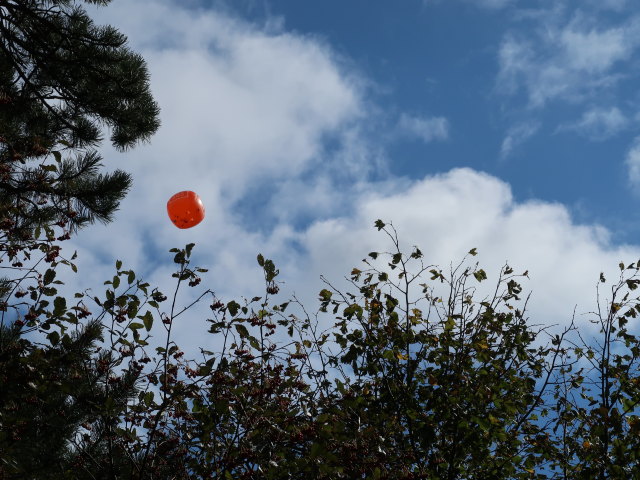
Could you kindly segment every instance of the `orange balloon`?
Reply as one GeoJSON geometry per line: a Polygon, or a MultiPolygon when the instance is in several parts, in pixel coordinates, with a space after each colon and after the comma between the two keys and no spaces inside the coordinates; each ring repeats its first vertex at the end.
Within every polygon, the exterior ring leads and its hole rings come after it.
{"type": "Polygon", "coordinates": [[[170,219],[178,228],[183,229],[190,228],[198,224],[204,219],[205,213],[204,206],[199,196],[194,191],[182,191],[172,196],[167,203],[167,211],[170,219]]]}

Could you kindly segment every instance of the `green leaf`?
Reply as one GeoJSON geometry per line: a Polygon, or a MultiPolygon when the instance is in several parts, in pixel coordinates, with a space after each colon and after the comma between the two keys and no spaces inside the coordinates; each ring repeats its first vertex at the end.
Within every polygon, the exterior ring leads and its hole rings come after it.
{"type": "Polygon", "coordinates": [[[468,253],[473,256],[476,256],[477,254],[477,250],[476,248],[472,248],[468,253]]]}
{"type": "Polygon", "coordinates": [[[66,306],[66,299],[63,297],[58,296],[54,300],[54,308],[53,315],[56,316],[60,316],[65,313],[67,307],[66,306]]]}
{"type": "Polygon", "coordinates": [[[57,294],[57,289],[53,287],[47,287],[42,290],[42,291],[45,296],[52,296],[57,294]]]}
{"type": "Polygon", "coordinates": [[[455,326],[455,319],[451,316],[450,315],[444,325],[444,328],[445,332],[451,331],[455,326]]]}
{"type": "Polygon", "coordinates": [[[473,273],[474,276],[478,282],[480,282],[487,279],[487,277],[486,273],[483,269],[479,269],[479,270],[473,273]]]}
{"type": "Polygon", "coordinates": [[[244,325],[238,324],[237,325],[236,323],[235,328],[237,332],[240,336],[242,338],[247,338],[249,337],[249,333],[247,329],[244,325]]]}
{"type": "Polygon", "coordinates": [[[139,299],[135,296],[129,303],[127,307],[127,315],[129,319],[133,319],[138,313],[139,308],[140,304],[139,303],[139,299]]]}
{"type": "Polygon", "coordinates": [[[141,316],[136,317],[140,319],[143,321],[144,326],[147,331],[150,331],[152,327],[153,323],[153,316],[149,310],[147,310],[145,314],[141,316]]]}
{"type": "Polygon", "coordinates": [[[264,271],[266,272],[265,279],[268,282],[270,282],[279,274],[279,270],[276,269],[273,261],[269,259],[265,259],[264,271]]]}
{"type": "Polygon", "coordinates": [[[383,220],[377,219],[374,225],[378,230],[379,231],[385,227],[385,223],[381,221],[383,220]]]}
{"type": "Polygon", "coordinates": [[[363,310],[361,306],[355,303],[350,305],[344,309],[344,316],[348,319],[352,318],[354,314],[359,319],[361,319],[363,314],[363,310]]]}
{"type": "Polygon", "coordinates": [[[179,264],[185,263],[184,262],[184,252],[176,249],[172,249],[171,251],[175,251],[174,250],[177,252],[173,259],[174,263],[179,264]]]}
{"type": "Polygon", "coordinates": [[[332,292],[327,289],[322,289],[319,294],[322,301],[330,301],[330,300],[332,296],[332,292]]]}
{"type": "Polygon", "coordinates": [[[198,371],[198,375],[205,376],[210,374],[212,370],[212,365],[203,365],[199,367],[198,371]]]}
{"type": "Polygon", "coordinates": [[[52,153],[54,157],[56,162],[60,163],[62,160],[62,156],[60,152],[58,151],[53,151],[50,153],[52,153]]]}
{"type": "Polygon", "coordinates": [[[121,260],[117,260],[115,266],[116,264],[116,269],[119,270],[120,270],[122,266],[122,262],[121,260]]]}
{"type": "Polygon", "coordinates": [[[47,337],[53,346],[57,345],[59,342],[60,336],[58,332],[56,331],[52,331],[51,333],[47,334],[47,337]]]}
{"type": "Polygon", "coordinates": [[[47,269],[43,277],[43,281],[44,285],[47,285],[51,283],[54,279],[56,275],[56,272],[52,269],[47,269]]]}
{"type": "Polygon", "coordinates": [[[257,257],[257,259],[259,266],[263,267],[264,265],[264,258],[262,254],[258,254],[257,257]]]}
{"type": "Polygon", "coordinates": [[[636,402],[628,398],[623,398],[622,402],[624,409],[624,413],[632,412],[637,406],[638,402],[636,402]]]}
{"type": "Polygon", "coordinates": [[[152,391],[148,391],[150,392],[146,392],[143,398],[144,403],[148,408],[153,402],[154,396],[154,392],[152,391]]]}
{"type": "Polygon", "coordinates": [[[367,255],[370,257],[375,260],[376,258],[377,260],[378,254],[379,256],[378,252],[371,252],[367,255]]]}
{"type": "Polygon", "coordinates": [[[144,325],[140,323],[134,322],[130,324],[128,328],[132,330],[136,330],[144,328],[144,325]]]}
{"type": "Polygon", "coordinates": [[[240,308],[240,306],[237,302],[233,301],[232,301],[227,304],[227,308],[229,312],[232,316],[235,316],[240,308]]]}

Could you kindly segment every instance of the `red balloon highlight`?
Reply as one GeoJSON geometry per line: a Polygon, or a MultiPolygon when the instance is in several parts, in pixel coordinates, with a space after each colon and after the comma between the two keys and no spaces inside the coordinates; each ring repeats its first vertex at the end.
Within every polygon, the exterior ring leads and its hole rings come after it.
{"type": "Polygon", "coordinates": [[[178,228],[183,229],[191,228],[198,224],[204,219],[205,213],[204,206],[199,196],[194,191],[182,191],[172,196],[167,203],[167,211],[170,219],[178,228]]]}

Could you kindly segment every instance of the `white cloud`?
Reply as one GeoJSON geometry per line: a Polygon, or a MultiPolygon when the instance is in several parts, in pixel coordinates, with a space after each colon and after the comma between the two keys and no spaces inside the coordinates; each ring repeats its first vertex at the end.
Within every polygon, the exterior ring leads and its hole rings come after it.
{"type": "Polygon", "coordinates": [[[508,157],[513,151],[513,150],[535,134],[539,130],[540,126],[539,122],[530,121],[518,124],[509,128],[505,137],[501,145],[501,157],[504,158],[508,157]]]}
{"type": "Polygon", "coordinates": [[[624,8],[628,6],[629,2],[628,0],[587,0],[587,3],[592,7],[597,9],[606,10],[620,11],[624,9],[624,8]]]}
{"type": "Polygon", "coordinates": [[[550,18],[544,17],[538,18],[539,24],[528,39],[521,33],[511,33],[504,38],[499,53],[499,71],[497,89],[511,95],[522,89],[527,92],[530,107],[540,107],[553,100],[577,101],[615,85],[621,78],[614,68],[619,64],[630,59],[640,43],[640,23],[635,18],[618,25],[607,28],[597,25],[594,19],[578,13],[568,22],[561,22],[560,17],[563,11],[559,10],[550,18]]]}
{"type": "MultiPolygon", "coordinates": [[[[286,281],[284,293],[296,292],[312,312],[315,308],[320,274],[338,282],[368,251],[388,249],[384,237],[371,226],[377,217],[395,222],[404,246],[419,245],[429,261],[446,267],[475,246],[488,273],[494,276],[506,260],[518,271],[529,269],[534,293],[531,312],[536,323],[566,322],[577,303],[581,312],[591,309],[594,299],[594,286],[600,270],[616,265],[619,260],[640,257],[637,247],[610,247],[606,232],[601,227],[574,224],[565,208],[556,204],[514,201],[509,186],[497,178],[465,168],[415,181],[389,176],[383,181],[372,182],[361,172],[384,167],[384,154],[364,132],[369,121],[366,95],[356,77],[325,44],[311,38],[249,24],[209,10],[186,10],[178,1],[116,1],[105,10],[105,21],[123,29],[150,64],[154,92],[161,106],[163,126],[151,143],[122,155],[106,150],[107,164],[134,172],[134,189],[122,204],[115,223],[85,229],[71,246],[80,249],[80,287],[97,286],[113,274],[113,261],[118,258],[169,292],[171,263],[167,249],[195,241],[195,262],[211,269],[204,282],[226,300],[239,295],[259,295],[263,283],[255,259],[258,251],[275,261],[286,281]],[[181,189],[195,189],[202,197],[208,213],[204,222],[191,230],[177,230],[166,217],[165,200],[181,189]],[[241,217],[237,201],[253,197],[252,211],[241,217]],[[340,147],[327,149],[327,137],[340,147]],[[265,197],[255,199],[256,189],[265,197]]],[[[197,344],[209,341],[199,315],[182,319],[177,340],[197,344]]],[[[504,149],[507,153],[538,130],[536,123],[515,126],[504,149]]],[[[445,119],[413,132],[434,139],[446,137],[445,119]]]]}
{"type": "Polygon", "coordinates": [[[156,169],[161,180],[167,178],[174,184],[205,176],[216,185],[227,187],[224,195],[239,196],[249,179],[298,172],[310,166],[317,158],[325,134],[337,135],[366,112],[360,98],[357,76],[340,65],[340,58],[324,44],[315,39],[279,31],[267,31],[212,10],[189,10],[167,0],[133,2],[117,1],[104,10],[104,21],[119,26],[129,37],[133,48],[139,50],[148,62],[151,71],[153,91],[162,109],[162,127],[145,153],[155,163],[179,164],[187,154],[196,170],[176,168],[173,176],[167,177],[162,169],[156,169]]]}
{"type": "MultiPolygon", "coordinates": [[[[412,244],[420,247],[427,263],[438,264],[445,269],[462,258],[467,251],[474,247],[480,252],[478,258],[491,278],[495,279],[500,267],[507,261],[518,273],[528,269],[531,280],[524,285],[526,291],[533,290],[530,308],[532,323],[565,324],[570,320],[575,306],[579,314],[593,309],[595,305],[595,286],[600,272],[604,270],[608,278],[614,279],[616,266],[620,260],[633,261],[640,255],[639,247],[611,247],[607,230],[595,225],[576,225],[563,205],[534,201],[521,203],[514,201],[509,186],[495,177],[469,169],[456,169],[444,174],[426,177],[409,185],[399,184],[395,190],[389,185],[382,194],[373,189],[357,199],[355,213],[350,216],[319,221],[305,232],[304,242],[308,249],[313,271],[322,271],[328,279],[338,280],[368,252],[389,250],[388,238],[372,229],[375,219],[392,220],[404,248],[410,251],[412,244]]],[[[578,317],[578,322],[586,323],[585,317],[578,317]]]]}
{"type": "Polygon", "coordinates": [[[367,112],[357,74],[343,65],[341,60],[326,44],[312,38],[250,24],[213,10],[191,10],[168,0],[142,0],[138,2],[115,1],[107,8],[98,10],[100,22],[113,24],[129,36],[132,48],[140,52],[149,64],[153,93],[160,105],[162,126],[150,143],[121,155],[106,147],[104,151],[107,166],[124,169],[134,174],[134,186],[113,223],[106,227],[97,225],[82,232],[76,246],[83,251],[84,273],[98,277],[109,275],[116,256],[150,273],[168,257],[156,258],[158,253],[193,241],[202,246],[201,260],[217,265],[212,270],[225,273],[224,291],[251,289],[245,269],[254,269],[255,254],[273,238],[287,237],[288,228],[275,227],[264,237],[252,220],[272,214],[276,205],[285,210],[280,220],[296,218],[303,211],[313,212],[325,201],[330,208],[333,194],[321,181],[315,191],[301,187],[298,178],[328,171],[343,183],[376,167],[366,143],[360,139],[360,121],[367,112]],[[178,230],[166,219],[165,202],[175,192],[188,189],[198,192],[206,205],[207,219],[193,230],[178,230]],[[234,206],[236,202],[252,196],[256,189],[266,190],[266,201],[258,204],[250,219],[240,218],[234,206]],[[277,202],[278,185],[298,185],[305,201],[296,201],[291,189],[281,194],[292,201],[277,202]],[[332,138],[332,154],[326,153],[325,138],[332,138]]]}
{"type": "Polygon", "coordinates": [[[628,58],[637,41],[637,39],[631,44],[627,29],[621,27],[600,31],[593,29],[586,30],[581,26],[565,28],[560,34],[560,41],[564,58],[569,61],[569,68],[578,72],[599,73],[608,70],[614,63],[628,58]]]}
{"type": "Polygon", "coordinates": [[[629,150],[626,157],[626,164],[628,173],[628,177],[631,185],[635,188],[640,188],[640,137],[636,137],[636,138],[629,150]]]}
{"type": "Polygon", "coordinates": [[[516,0],[467,0],[471,3],[479,7],[487,8],[492,9],[498,9],[503,8],[509,5],[516,3],[516,0]]]}
{"type": "MultiPolygon", "coordinates": [[[[484,8],[492,10],[497,10],[517,3],[517,0],[463,0],[467,3],[475,6],[479,8],[484,8]]],[[[423,0],[423,5],[439,4],[444,2],[442,0],[423,0]]]]}
{"type": "Polygon", "coordinates": [[[398,124],[398,134],[416,137],[427,143],[437,140],[446,140],[449,135],[449,123],[447,119],[443,117],[424,117],[414,116],[403,113],[400,117],[398,124]]]}
{"type": "Polygon", "coordinates": [[[566,130],[573,130],[591,140],[598,141],[603,141],[619,133],[627,127],[629,122],[626,116],[616,107],[612,107],[608,109],[600,108],[593,108],[586,111],[578,121],[572,124],[563,125],[558,128],[559,131],[566,130]]]}

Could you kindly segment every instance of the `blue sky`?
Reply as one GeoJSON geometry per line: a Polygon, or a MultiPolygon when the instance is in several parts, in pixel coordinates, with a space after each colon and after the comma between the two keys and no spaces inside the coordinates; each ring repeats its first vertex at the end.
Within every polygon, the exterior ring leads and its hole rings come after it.
{"type": "Polygon", "coordinates": [[[72,245],[79,250],[85,285],[108,277],[116,257],[161,284],[168,279],[167,249],[195,241],[198,262],[210,268],[209,286],[222,296],[253,295],[261,283],[254,256],[260,252],[276,261],[286,282],[285,290],[313,304],[321,287],[320,275],[339,280],[370,251],[389,247],[372,226],[377,217],[395,223],[404,246],[419,245],[431,262],[446,267],[476,246],[489,275],[506,263],[530,272],[531,314],[551,324],[569,321],[576,304],[580,313],[592,310],[599,273],[615,271],[619,262],[640,259],[640,99],[637,80],[640,43],[640,5],[626,0],[539,1],[483,0],[323,1],[252,0],[221,2],[158,0],[114,0],[109,7],[92,10],[99,21],[117,26],[149,63],[152,89],[161,107],[163,125],[151,142],[124,154],[103,148],[107,166],[133,172],[135,185],[112,225],[87,228],[72,245]],[[167,199],[179,190],[196,190],[208,208],[206,221],[191,230],[179,231],[168,222],[164,208],[167,199]]]}

